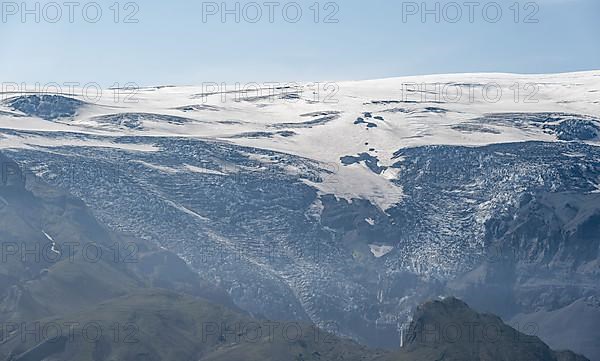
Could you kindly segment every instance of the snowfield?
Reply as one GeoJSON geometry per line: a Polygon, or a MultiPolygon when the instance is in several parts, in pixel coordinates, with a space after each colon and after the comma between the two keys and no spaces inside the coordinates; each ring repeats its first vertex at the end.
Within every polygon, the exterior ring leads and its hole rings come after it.
{"type": "MultiPolygon", "coordinates": [[[[597,126],[600,115],[600,71],[548,75],[476,74],[435,75],[374,80],[284,85],[228,85],[207,84],[195,87],[154,87],[119,91],[124,94],[115,100],[115,90],[106,90],[100,100],[90,103],[84,96],[75,96],[81,103],[80,107],[66,110],[65,115],[72,110],[76,115],[50,119],[54,114],[46,114],[41,118],[10,105],[10,100],[22,94],[2,93],[4,101],[0,110],[0,128],[8,129],[118,136],[185,137],[214,140],[287,153],[318,161],[335,174],[334,180],[317,186],[325,193],[332,193],[343,199],[367,198],[385,210],[402,199],[402,190],[389,182],[398,176],[389,167],[397,161],[394,154],[400,149],[428,145],[459,145],[478,146],[490,144],[530,141],[558,141],[557,133],[550,131],[551,122],[539,127],[540,120],[516,123],[500,118],[485,119],[488,115],[534,113],[570,115],[587,119],[597,126]],[[364,161],[341,165],[340,158],[360,155],[370,158],[371,167],[364,161]],[[379,174],[371,169],[375,167],[382,170],[379,174]]],[[[38,137],[4,136],[0,141],[0,147],[6,148],[63,145],[89,145],[89,141],[74,137],[57,141],[38,137]]],[[[123,144],[96,144],[109,147],[128,147],[123,144]]],[[[591,144],[598,144],[598,137],[584,140],[591,144]]],[[[78,106],[69,102],[68,107],[78,106]]]]}

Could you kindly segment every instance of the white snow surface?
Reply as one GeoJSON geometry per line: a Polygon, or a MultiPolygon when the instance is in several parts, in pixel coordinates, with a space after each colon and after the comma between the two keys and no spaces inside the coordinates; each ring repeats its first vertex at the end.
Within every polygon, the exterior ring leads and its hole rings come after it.
{"type": "Polygon", "coordinates": [[[372,254],[377,258],[380,258],[391,252],[394,248],[393,246],[381,246],[373,244],[369,244],[370,249],[372,254]]]}
{"type": "MultiPolygon", "coordinates": [[[[201,95],[213,89],[201,86],[153,87],[140,89],[135,96],[135,102],[115,102],[113,91],[103,92],[102,100],[84,106],[75,117],[53,121],[30,117],[15,118],[3,112],[12,112],[5,103],[0,103],[0,129],[27,130],[117,136],[121,135],[190,137],[215,140],[288,153],[312,159],[321,163],[335,174],[328,182],[313,185],[324,193],[331,193],[341,198],[368,198],[384,210],[402,200],[402,189],[390,181],[398,176],[396,170],[389,168],[380,174],[374,173],[361,163],[343,166],[339,158],[366,153],[379,159],[379,166],[389,166],[398,161],[392,154],[402,148],[436,144],[476,146],[497,143],[531,141],[557,141],[555,137],[536,127],[515,127],[505,123],[485,123],[488,132],[466,132],[455,129],[457,125],[469,125],[472,120],[490,113],[560,112],[600,117],[600,70],[565,74],[524,75],[494,73],[415,76],[375,80],[334,82],[325,89],[325,83],[298,84],[297,88],[275,91],[267,86],[260,91],[236,92],[233,85],[206,96],[201,95]],[[97,117],[119,113],[148,113],[188,118],[187,122],[180,124],[152,120],[144,121],[140,129],[125,129],[121,126],[97,122],[97,117]],[[367,122],[378,124],[376,128],[369,128],[364,124],[353,124],[360,116],[367,122]],[[380,121],[364,117],[365,111],[384,118],[380,121]],[[443,112],[429,111],[425,108],[442,108],[443,112]],[[296,92],[299,97],[281,97],[296,92]],[[322,122],[305,123],[325,118],[322,122]],[[272,133],[269,138],[263,133],[272,133]]],[[[0,132],[0,149],[60,145],[122,147],[134,151],[154,151],[136,146],[94,140],[89,141],[68,137],[59,140],[34,136],[9,136],[0,132]]],[[[189,171],[202,173],[209,170],[191,168],[187,165],[181,165],[189,171]]],[[[3,99],[22,94],[1,94],[3,99]]],[[[72,96],[84,101],[84,97],[72,96]]]]}
{"type": "Polygon", "coordinates": [[[54,239],[47,233],[44,231],[42,231],[44,235],[51,243],[51,251],[57,254],[60,254],[60,250],[59,252],[56,248],[56,243],[54,239]]]}

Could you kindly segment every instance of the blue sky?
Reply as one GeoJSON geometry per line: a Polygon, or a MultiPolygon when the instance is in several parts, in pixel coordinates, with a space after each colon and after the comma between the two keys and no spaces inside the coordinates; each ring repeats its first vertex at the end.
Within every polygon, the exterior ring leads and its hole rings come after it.
{"type": "MultiPolygon", "coordinates": [[[[42,2],[37,12],[34,1],[28,1],[29,14],[22,20],[25,13],[20,1],[10,4],[3,2],[0,23],[2,54],[0,58],[0,78],[2,82],[36,83],[97,82],[104,86],[134,82],[140,85],[171,84],[200,84],[204,82],[250,82],[366,79],[432,73],[487,72],[542,73],[600,69],[600,0],[540,0],[534,3],[499,0],[477,2],[471,19],[464,1],[440,1],[440,23],[432,13],[422,22],[422,1],[408,2],[390,0],[319,2],[319,14],[315,23],[314,1],[278,2],[270,19],[267,1],[257,1],[263,13],[255,24],[256,12],[250,1],[240,1],[240,22],[236,23],[234,15],[228,15],[225,22],[221,21],[221,3],[174,0],[167,1],[147,0],[125,7],[127,0],[117,4],[120,10],[115,23],[114,1],[97,1],[97,6],[84,1],[73,7],[73,18],[69,19],[69,8],[57,1],[63,16],[57,17],[56,9],[42,2]],[[82,12],[85,4],[89,19],[100,18],[95,24],[86,20],[82,12]],[[502,8],[502,17],[494,23],[496,7],[502,8]],[[132,13],[137,23],[125,23],[125,16],[132,13]],[[102,17],[95,17],[95,9],[102,8],[102,17]],[[302,17],[294,16],[298,6],[302,11],[302,17]],[[516,2],[520,10],[517,17],[513,6],[516,2]],[[456,4],[464,14],[458,18],[456,4]],[[282,14],[286,5],[288,20],[282,14]],[[484,6],[488,12],[487,19],[483,13],[484,6]],[[335,14],[326,22],[327,14],[335,14]],[[40,16],[38,24],[34,13],[40,16]]],[[[425,8],[435,9],[435,1],[427,1],[425,8]]],[[[235,1],[227,1],[227,8],[235,10],[235,1]]]]}

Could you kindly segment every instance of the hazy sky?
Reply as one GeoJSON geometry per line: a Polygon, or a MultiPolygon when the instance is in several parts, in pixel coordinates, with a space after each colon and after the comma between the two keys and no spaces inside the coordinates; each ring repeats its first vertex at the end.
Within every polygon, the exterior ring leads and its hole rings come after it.
{"type": "Polygon", "coordinates": [[[226,7],[232,11],[222,22],[222,2],[144,0],[135,3],[107,1],[87,2],[40,2],[28,1],[26,10],[19,2],[2,2],[0,25],[1,54],[0,59],[0,78],[2,82],[80,82],[98,82],[105,86],[134,82],[141,85],[166,84],[199,84],[203,82],[249,82],[364,79],[418,74],[468,72],[501,72],[540,73],[600,69],[600,0],[487,1],[466,3],[470,0],[437,2],[429,1],[423,6],[422,1],[412,2],[385,0],[360,1],[348,0],[333,2],[298,1],[294,2],[244,1],[237,3],[228,1],[226,7]],[[431,10],[422,21],[423,8],[431,10]]]}

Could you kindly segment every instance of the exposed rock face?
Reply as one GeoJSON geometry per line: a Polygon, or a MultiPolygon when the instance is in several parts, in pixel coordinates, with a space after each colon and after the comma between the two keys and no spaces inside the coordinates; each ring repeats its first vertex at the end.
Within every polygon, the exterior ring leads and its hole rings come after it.
{"type": "Polygon", "coordinates": [[[38,94],[15,97],[7,100],[6,103],[11,109],[21,112],[28,116],[38,117],[47,120],[56,120],[62,118],[69,118],[75,116],[80,108],[86,104],[85,102],[72,98],[59,95],[38,94]]]}
{"type": "Polygon", "coordinates": [[[25,183],[25,177],[18,164],[8,158],[1,153],[0,154],[0,187],[23,187],[25,183]]]}
{"type": "Polygon", "coordinates": [[[105,115],[95,117],[91,120],[110,129],[131,129],[144,130],[147,122],[158,124],[166,124],[181,125],[190,122],[190,119],[182,117],[159,114],[145,113],[121,113],[117,114],[105,115]]]}
{"type": "Polygon", "coordinates": [[[542,128],[546,133],[554,135],[558,140],[569,141],[582,141],[597,140],[600,134],[600,119],[591,116],[574,114],[560,113],[495,113],[476,119],[472,124],[502,124],[502,123],[521,128],[542,128]]]}
{"type": "Polygon", "coordinates": [[[495,315],[478,313],[471,309],[463,302],[455,298],[451,297],[440,301],[432,301],[419,306],[414,314],[414,318],[405,336],[405,346],[402,351],[402,359],[439,360],[471,360],[484,361],[538,360],[542,361],[571,360],[586,360],[586,358],[570,352],[557,352],[553,351],[537,337],[527,335],[503,323],[501,319],[495,315]]]}

